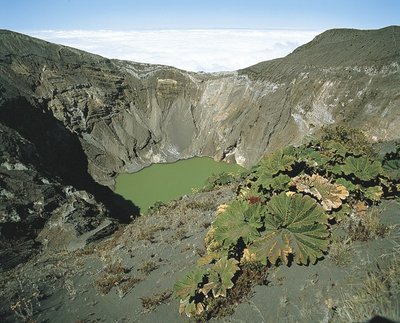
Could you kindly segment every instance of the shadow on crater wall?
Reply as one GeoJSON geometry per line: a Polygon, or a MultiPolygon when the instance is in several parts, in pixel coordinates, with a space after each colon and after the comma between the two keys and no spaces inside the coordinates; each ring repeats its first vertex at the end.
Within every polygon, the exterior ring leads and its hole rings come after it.
{"type": "Polygon", "coordinates": [[[4,103],[0,109],[0,121],[9,127],[14,129],[35,145],[40,157],[41,165],[36,166],[51,176],[56,176],[63,185],[71,185],[80,190],[84,190],[94,195],[96,199],[104,204],[110,212],[112,217],[123,223],[129,222],[131,216],[136,217],[139,213],[139,208],[130,201],[126,200],[121,196],[115,193],[109,188],[94,181],[88,172],[88,161],[77,136],[71,132],[59,121],[52,114],[44,112],[42,109],[35,107],[23,98],[4,103]]]}

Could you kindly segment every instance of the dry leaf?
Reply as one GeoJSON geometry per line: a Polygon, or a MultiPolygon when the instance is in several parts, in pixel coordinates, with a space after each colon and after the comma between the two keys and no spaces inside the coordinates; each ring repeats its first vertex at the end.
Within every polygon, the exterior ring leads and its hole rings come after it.
{"type": "Polygon", "coordinates": [[[216,213],[218,215],[224,212],[225,212],[225,211],[228,207],[228,205],[226,204],[222,204],[218,206],[216,213]]]}
{"type": "Polygon", "coordinates": [[[249,263],[256,262],[257,258],[255,254],[250,252],[248,248],[245,248],[243,251],[243,255],[241,259],[241,262],[245,263],[249,263]]]}
{"type": "Polygon", "coordinates": [[[368,209],[368,205],[365,202],[361,201],[357,201],[354,205],[353,207],[355,214],[360,216],[365,215],[368,209]]]}
{"type": "Polygon", "coordinates": [[[333,183],[332,183],[327,179],[317,174],[313,174],[312,176],[305,175],[294,177],[293,182],[296,187],[298,191],[308,193],[318,199],[325,210],[329,211],[337,208],[341,206],[342,200],[346,199],[349,195],[349,193],[345,186],[333,183]]]}

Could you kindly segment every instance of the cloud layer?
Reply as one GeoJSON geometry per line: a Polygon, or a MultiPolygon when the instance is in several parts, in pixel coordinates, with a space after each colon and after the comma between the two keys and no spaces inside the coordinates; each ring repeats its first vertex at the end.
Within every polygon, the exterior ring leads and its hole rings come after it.
{"type": "Polygon", "coordinates": [[[44,31],[26,32],[30,35],[52,42],[70,46],[107,57],[149,63],[171,65],[183,69],[193,71],[205,71],[209,72],[234,70],[246,67],[263,61],[285,56],[299,46],[311,40],[320,32],[316,31],[272,30],[232,30],[217,29],[213,30],[155,30],[133,31],[109,31],[105,30],[87,31],[44,31]]]}

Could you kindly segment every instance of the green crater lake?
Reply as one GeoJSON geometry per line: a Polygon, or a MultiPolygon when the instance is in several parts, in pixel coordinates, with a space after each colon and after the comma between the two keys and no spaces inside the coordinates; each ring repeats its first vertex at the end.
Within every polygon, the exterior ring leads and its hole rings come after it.
{"type": "Polygon", "coordinates": [[[172,163],[154,164],[135,173],[125,174],[120,174],[116,179],[116,185],[115,192],[126,199],[131,201],[140,208],[141,212],[145,211],[157,201],[166,202],[176,199],[183,195],[191,193],[193,189],[201,188],[206,184],[206,180],[213,174],[228,173],[240,173],[245,169],[237,164],[230,164],[223,162],[218,162],[208,157],[195,157],[186,160],[182,160],[172,163]]]}

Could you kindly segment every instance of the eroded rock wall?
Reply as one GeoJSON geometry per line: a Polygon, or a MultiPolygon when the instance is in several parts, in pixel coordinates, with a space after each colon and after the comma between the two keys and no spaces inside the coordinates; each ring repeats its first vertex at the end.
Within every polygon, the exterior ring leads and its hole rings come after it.
{"type": "Polygon", "coordinates": [[[133,172],[151,163],[170,161],[198,155],[205,155],[249,166],[255,163],[264,154],[286,145],[296,143],[326,124],[343,123],[364,129],[372,138],[385,140],[399,138],[399,51],[396,44],[400,42],[399,27],[389,27],[378,31],[335,30],[328,31],[284,58],[262,63],[237,72],[207,74],[187,72],[170,67],[111,60],[62,46],[55,45],[6,31],[1,32],[0,62],[2,102],[9,102],[23,95],[37,109],[50,113],[74,134],[78,137],[88,160],[88,170],[95,180],[109,186],[113,186],[113,175],[122,172],[133,172]]]}
{"type": "Polygon", "coordinates": [[[116,221],[109,217],[109,212],[105,206],[97,201],[92,194],[65,184],[51,172],[45,169],[40,152],[34,143],[24,137],[17,131],[0,123],[0,265],[0,271],[11,268],[26,260],[42,247],[38,241],[46,248],[61,250],[73,250],[84,247],[87,243],[103,237],[114,231],[116,227],[116,221]],[[39,239],[35,239],[39,233],[39,239]]]}

